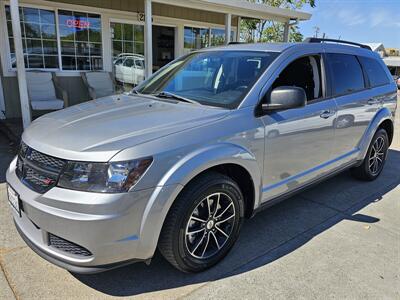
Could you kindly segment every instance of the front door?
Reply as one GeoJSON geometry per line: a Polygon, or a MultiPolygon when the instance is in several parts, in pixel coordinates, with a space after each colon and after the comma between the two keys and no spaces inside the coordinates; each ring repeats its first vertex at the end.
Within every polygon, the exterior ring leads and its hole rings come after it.
{"type": "Polygon", "coordinates": [[[154,72],[170,62],[175,58],[175,29],[176,28],[172,27],[153,25],[152,35],[153,47],[153,70],[154,72]]]}
{"type": "Polygon", "coordinates": [[[323,174],[329,166],[333,156],[332,150],[334,143],[335,131],[334,127],[336,112],[336,102],[332,99],[324,99],[324,92],[321,68],[321,55],[314,55],[300,58],[290,63],[281,73],[275,81],[270,90],[280,86],[296,86],[301,87],[305,90],[307,97],[307,103],[305,107],[291,109],[270,113],[262,117],[265,127],[265,153],[263,191],[263,201],[267,201],[284,193],[292,191],[323,174]]]}

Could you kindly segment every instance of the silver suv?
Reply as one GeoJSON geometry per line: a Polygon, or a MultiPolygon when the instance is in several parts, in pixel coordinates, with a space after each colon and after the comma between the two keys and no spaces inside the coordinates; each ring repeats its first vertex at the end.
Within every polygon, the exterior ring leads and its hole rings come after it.
{"type": "Polygon", "coordinates": [[[243,221],[261,210],[311,185],[349,168],[356,177],[365,180],[375,180],[382,171],[394,129],[393,123],[396,106],[396,86],[379,55],[361,45],[346,45],[313,39],[300,44],[239,44],[193,52],[168,64],[128,94],[106,97],[48,114],[34,121],[24,133],[19,154],[12,162],[7,172],[8,192],[16,227],[27,244],[42,257],[73,272],[94,273],[137,261],[150,261],[157,248],[172,265],[185,272],[198,272],[213,266],[227,254],[237,239],[243,221]]]}

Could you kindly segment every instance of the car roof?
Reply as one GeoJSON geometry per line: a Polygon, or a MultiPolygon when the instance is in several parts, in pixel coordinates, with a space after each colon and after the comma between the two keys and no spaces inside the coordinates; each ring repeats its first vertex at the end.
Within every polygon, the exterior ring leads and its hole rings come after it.
{"type": "Polygon", "coordinates": [[[226,50],[233,50],[252,51],[256,51],[277,52],[281,52],[297,44],[295,43],[234,43],[236,44],[231,44],[224,46],[211,47],[202,49],[204,51],[226,50]]]}
{"type": "Polygon", "coordinates": [[[322,48],[327,51],[338,52],[350,52],[356,55],[375,56],[373,51],[356,46],[337,43],[307,43],[302,42],[298,43],[234,43],[224,46],[212,47],[203,49],[200,51],[208,51],[229,50],[252,51],[278,52],[282,52],[290,48],[315,48],[320,49],[322,48]]]}

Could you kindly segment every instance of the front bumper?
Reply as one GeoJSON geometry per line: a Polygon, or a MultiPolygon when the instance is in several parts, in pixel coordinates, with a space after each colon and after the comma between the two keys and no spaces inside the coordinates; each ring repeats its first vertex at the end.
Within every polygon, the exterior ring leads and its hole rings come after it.
{"type": "Polygon", "coordinates": [[[6,174],[7,182],[19,195],[22,205],[21,216],[12,208],[15,223],[20,235],[33,250],[48,261],[73,272],[82,273],[93,273],[103,271],[133,262],[146,260],[152,257],[156,247],[156,243],[161,226],[150,228],[146,219],[154,219],[159,214],[159,219],[163,218],[161,212],[155,211],[149,203],[150,200],[155,203],[157,198],[162,198],[161,203],[172,196],[176,186],[143,190],[120,194],[104,194],[75,191],[55,187],[44,194],[39,194],[31,190],[20,181],[15,172],[16,159],[11,164],[6,174]],[[88,250],[89,254],[81,255],[67,251],[51,244],[49,236],[56,236],[65,241],[88,250]]]}
{"type": "Polygon", "coordinates": [[[116,268],[124,266],[133,263],[138,262],[143,260],[132,259],[131,260],[104,265],[92,266],[79,266],[69,263],[44,251],[33,243],[24,233],[21,229],[16,222],[14,222],[17,230],[21,237],[30,248],[37,254],[46,260],[56,265],[73,273],[86,274],[94,274],[107,271],[116,268]]]}

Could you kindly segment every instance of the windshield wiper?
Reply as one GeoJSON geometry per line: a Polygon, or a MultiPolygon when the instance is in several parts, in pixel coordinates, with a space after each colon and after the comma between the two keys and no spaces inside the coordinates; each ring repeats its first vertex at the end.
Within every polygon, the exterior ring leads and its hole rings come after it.
{"type": "Polygon", "coordinates": [[[142,94],[137,91],[138,90],[133,89],[130,91],[130,95],[131,94],[141,95],[142,94]]]}
{"type": "Polygon", "coordinates": [[[189,103],[197,105],[201,105],[201,103],[197,101],[180,96],[166,91],[162,91],[157,94],[153,94],[153,96],[160,98],[173,99],[180,101],[189,103]]]}

